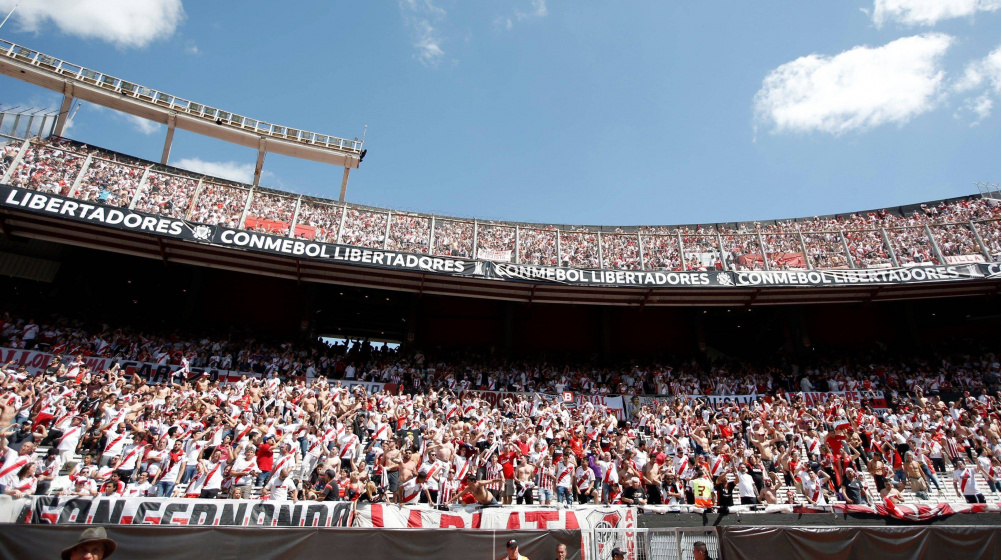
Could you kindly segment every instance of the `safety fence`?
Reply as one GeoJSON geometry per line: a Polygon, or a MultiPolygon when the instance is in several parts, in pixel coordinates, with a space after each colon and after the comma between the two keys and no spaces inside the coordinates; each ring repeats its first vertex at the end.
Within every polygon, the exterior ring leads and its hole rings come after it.
{"type": "Polygon", "coordinates": [[[607,528],[596,528],[589,534],[583,534],[585,558],[589,560],[612,560],[612,550],[618,548],[624,552],[626,560],[690,560],[694,558],[694,547],[701,542],[711,558],[718,558],[720,549],[716,527],[704,528],[637,528],[629,529],[607,528]]]}

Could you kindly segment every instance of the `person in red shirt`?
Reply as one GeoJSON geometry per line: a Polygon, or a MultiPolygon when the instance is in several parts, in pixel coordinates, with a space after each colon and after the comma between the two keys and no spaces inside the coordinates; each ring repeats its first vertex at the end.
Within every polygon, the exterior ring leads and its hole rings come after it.
{"type": "Polygon", "coordinates": [[[503,504],[510,505],[515,492],[514,476],[515,472],[515,463],[517,459],[521,454],[518,445],[514,443],[510,443],[505,446],[504,451],[498,455],[498,462],[501,464],[504,481],[503,495],[503,504]]]}
{"type": "Polygon", "coordinates": [[[273,468],[273,449],[271,443],[274,439],[269,435],[259,444],[256,453],[256,459],[259,471],[256,482],[256,486],[262,486],[267,483],[273,468]]]}

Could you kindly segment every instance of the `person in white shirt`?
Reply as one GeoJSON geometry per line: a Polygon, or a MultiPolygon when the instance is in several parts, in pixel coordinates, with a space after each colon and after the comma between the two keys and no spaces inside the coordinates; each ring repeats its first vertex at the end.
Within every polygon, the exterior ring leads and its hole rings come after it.
{"type": "Polygon", "coordinates": [[[739,465],[736,475],[740,499],[742,505],[753,505],[758,503],[758,491],[753,478],[748,472],[747,465],[743,463],[739,465]]]}
{"type": "Polygon", "coordinates": [[[956,459],[954,463],[953,484],[958,497],[963,496],[968,503],[986,503],[986,499],[978,487],[974,468],[966,466],[962,459],[956,459]]]}
{"type": "Polygon", "coordinates": [[[599,494],[595,484],[596,480],[594,472],[591,467],[586,464],[582,464],[576,469],[575,476],[578,497],[580,504],[585,504],[591,501],[598,504],[599,494]]]}
{"type": "Polygon", "coordinates": [[[277,501],[296,500],[297,489],[295,482],[290,475],[292,471],[292,467],[283,467],[277,474],[277,476],[273,476],[264,490],[263,495],[265,499],[277,501]]]}
{"type": "Polygon", "coordinates": [[[201,462],[202,478],[202,487],[198,498],[207,499],[215,499],[218,495],[224,477],[223,473],[225,469],[226,462],[221,459],[221,453],[217,448],[212,454],[209,460],[201,462]]]}
{"type": "Polygon", "coordinates": [[[56,446],[60,454],[60,460],[64,463],[70,460],[76,450],[80,440],[86,430],[86,426],[81,416],[74,416],[69,427],[64,430],[57,443],[56,446]]]}
{"type": "Polygon", "coordinates": [[[130,497],[135,497],[148,496],[150,490],[153,486],[149,481],[149,475],[145,472],[140,472],[136,481],[135,481],[126,485],[125,496],[130,497]]]}
{"type": "Polygon", "coordinates": [[[7,435],[16,431],[19,427],[13,424],[8,430],[0,434],[0,480],[0,493],[5,493],[19,499],[22,495],[15,487],[19,479],[18,473],[27,465],[34,462],[34,442],[26,442],[22,444],[20,450],[16,451],[7,446],[7,435]]]}
{"type": "Polygon", "coordinates": [[[234,460],[231,469],[231,475],[234,479],[233,484],[233,489],[240,489],[242,496],[250,496],[253,483],[255,477],[258,472],[256,460],[256,449],[253,445],[249,445],[244,448],[243,453],[238,455],[234,460]]]}

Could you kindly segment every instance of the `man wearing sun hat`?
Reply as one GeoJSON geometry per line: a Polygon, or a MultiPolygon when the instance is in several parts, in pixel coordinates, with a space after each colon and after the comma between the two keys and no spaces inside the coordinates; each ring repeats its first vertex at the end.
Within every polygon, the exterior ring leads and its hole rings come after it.
{"type": "Polygon", "coordinates": [[[62,551],[61,556],[62,560],[103,560],[110,557],[115,551],[117,547],[117,543],[108,537],[105,528],[100,526],[89,528],[83,531],[78,540],[74,545],[62,551]]]}

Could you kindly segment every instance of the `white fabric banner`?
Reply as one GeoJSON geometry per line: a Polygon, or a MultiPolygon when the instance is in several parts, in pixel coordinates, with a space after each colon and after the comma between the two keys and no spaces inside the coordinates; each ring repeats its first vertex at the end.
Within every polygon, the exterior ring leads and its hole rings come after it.
{"type": "Polygon", "coordinates": [[[377,504],[362,504],[357,508],[353,527],[399,528],[458,528],[463,529],[480,528],[481,515],[474,506],[446,512],[426,506],[401,506],[393,504],[377,504]]]}

